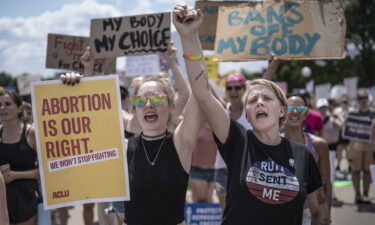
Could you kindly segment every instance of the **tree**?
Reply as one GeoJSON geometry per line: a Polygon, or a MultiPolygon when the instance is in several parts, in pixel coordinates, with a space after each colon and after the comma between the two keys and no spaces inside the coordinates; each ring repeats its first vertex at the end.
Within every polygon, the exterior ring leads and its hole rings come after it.
{"type": "Polygon", "coordinates": [[[0,72],[0,86],[4,87],[7,86],[12,86],[16,87],[17,81],[16,83],[16,79],[15,79],[9,74],[5,72],[0,72]]]}

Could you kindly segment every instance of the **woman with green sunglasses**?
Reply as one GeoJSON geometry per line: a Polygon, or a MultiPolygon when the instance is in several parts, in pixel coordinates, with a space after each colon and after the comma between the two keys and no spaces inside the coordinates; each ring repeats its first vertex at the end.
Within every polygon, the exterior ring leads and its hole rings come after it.
{"type": "MultiPolygon", "coordinates": [[[[330,211],[331,206],[332,192],[332,185],[330,177],[329,154],[329,150],[327,142],[324,139],[307,132],[303,131],[303,123],[308,113],[308,109],[307,105],[305,101],[302,97],[296,95],[292,95],[287,99],[288,107],[287,119],[285,125],[285,131],[284,135],[287,139],[296,143],[302,144],[306,146],[310,151],[313,155],[319,167],[322,176],[324,193],[326,197],[327,201],[327,206],[330,211]]],[[[311,224],[311,216],[308,207],[306,203],[303,216],[303,225],[307,224],[311,224]]]]}
{"type": "MultiPolygon", "coordinates": [[[[184,118],[178,123],[173,132],[169,132],[167,128],[172,122],[174,115],[178,110],[175,105],[174,89],[169,79],[161,74],[147,77],[135,84],[130,95],[133,108],[141,129],[141,133],[128,139],[127,159],[128,163],[131,201],[125,202],[125,224],[130,225],[144,225],[153,224],[176,225],[185,224],[184,217],[185,201],[192,155],[202,122],[200,110],[193,95],[190,95],[185,108],[184,118]]],[[[82,77],[77,74],[67,74],[60,79],[66,84],[74,84],[82,77]]]]}

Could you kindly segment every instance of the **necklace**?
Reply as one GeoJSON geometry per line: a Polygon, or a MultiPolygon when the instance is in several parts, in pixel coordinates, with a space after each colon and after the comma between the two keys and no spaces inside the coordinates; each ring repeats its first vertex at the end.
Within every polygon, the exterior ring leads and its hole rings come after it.
{"type": "Polygon", "coordinates": [[[167,129],[166,131],[160,134],[153,136],[149,135],[145,135],[142,131],[142,137],[148,138],[151,139],[156,139],[164,136],[167,132],[167,129]]]}
{"type": "MultiPolygon", "coordinates": [[[[149,158],[144,144],[143,137],[144,136],[142,132],[142,136],[141,139],[143,147],[146,157],[148,163],[152,166],[154,166],[158,156],[165,140],[166,136],[166,134],[164,137],[161,144],[160,145],[156,155],[153,161],[151,162],[149,158]]],[[[165,131],[164,135],[166,133],[165,131]]]]}

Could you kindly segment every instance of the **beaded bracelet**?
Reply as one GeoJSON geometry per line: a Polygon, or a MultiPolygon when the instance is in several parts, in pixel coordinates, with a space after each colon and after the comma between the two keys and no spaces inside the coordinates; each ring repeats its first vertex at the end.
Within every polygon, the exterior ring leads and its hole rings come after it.
{"type": "Polygon", "coordinates": [[[191,61],[198,61],[202,60],[203,56],[204,55],[195,56],[191,56],[183,55],[183,59],[184,58],[191,61]]]}

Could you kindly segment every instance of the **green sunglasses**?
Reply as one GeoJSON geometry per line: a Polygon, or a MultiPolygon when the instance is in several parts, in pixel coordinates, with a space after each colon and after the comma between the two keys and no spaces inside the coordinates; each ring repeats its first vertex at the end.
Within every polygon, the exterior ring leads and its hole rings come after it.
{"type": "Polygon", "coordinates": [[[167,98],[167,96],[163,94],[161,95],[157,95],[153,94],[155,95],[143,96],[135,96],[131,101],[133,105],[134,106],[140,108],[144,107],[146,104],[148,99],[153,105],[158,106],[159,106],[163,104],[167,98]]]}
{"type": "Polygon", "coordinates": [[[302,114],[306,113],[308,108],[306,106],[302,105],[294,106],[296,105],[288,105],[288,112],[292,112],[296,109],[298,113],[302,113],[302,114]]]}

